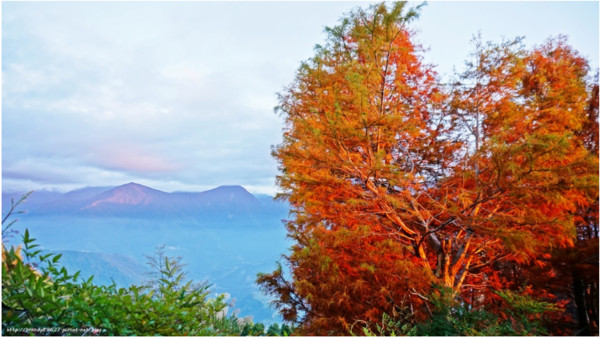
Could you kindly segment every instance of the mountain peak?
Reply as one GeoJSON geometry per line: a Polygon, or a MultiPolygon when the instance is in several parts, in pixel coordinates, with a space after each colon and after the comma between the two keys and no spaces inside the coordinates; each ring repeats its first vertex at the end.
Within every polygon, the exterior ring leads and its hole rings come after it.
{"type": "Polygon", "coordinates": [[[249,193],[243,186],[239,185],[221,185],[214,189],[212,189],[213,191],[216,190],[222,190],[240,192],[244,192],[249,193]]]}
{"type": "Polygon", "coordinates": [[[125,184],[124,184],[120,186],[115,187],[118,188],[134,188],[149,189],[153,189],[151,188],[134,182],[130,182],[125,184]]]}
{"type": "Polygon", "coordinates": [[[148,204],[159,199],[167,193],[133,182],[132,182],[116,187],[100,195],[98,199],[87,207],[96,207],[102,204],[109,203],[116,204],[137,205],[144,204],[142,205],[148,204]]]}
{"type": "Polygon", "coordinates": [[[165,192],[151,188],[147,186],[133,182],[129,182],[131,183],[124,184],[120,186],[118,186],[112,189],[114,191],[135,191],[147,193],[152,193],[165,194],[165,192]]]}
{"type": "Polygon", "coordinates": [[[225,185],[200,193],[215,203],[239,203],[253,205],[260,204],[260,202],[249,192],[243,187],[239,185],[225,185]]]}
{"type": "Polygon", "coordinates": [[[251,193],[246,190],[243,186],[237,185],[223,185],[221,186],[217,186],[219,187],[203,192],[205,193],[209,193],[218,195],[229,194],[237,195],[242,196],[253,196],[251,193]]]}

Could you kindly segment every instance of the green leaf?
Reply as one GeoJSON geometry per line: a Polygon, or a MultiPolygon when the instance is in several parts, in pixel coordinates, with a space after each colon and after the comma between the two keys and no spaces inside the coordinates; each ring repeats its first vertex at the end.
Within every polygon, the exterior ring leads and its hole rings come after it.
{"type": "Polygon", "coordinates": [[[62,256],[62,254],[57,254],[56,256],[52,258],[52,262],[55,263],[57,263],[62,256]]]}

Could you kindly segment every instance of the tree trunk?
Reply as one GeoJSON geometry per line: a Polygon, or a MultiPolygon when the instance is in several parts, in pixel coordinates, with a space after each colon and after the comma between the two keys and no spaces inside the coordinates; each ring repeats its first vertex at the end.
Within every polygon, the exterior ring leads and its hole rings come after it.
{"type": "Polygon", "coordinates": [[[573,270],[572,274],[573,278],[573,286],[574,298],[577,309],[578,321],[577,331],[577,335],[586,336],[590,336],[591,333],[585,299],[585,288],[582,280],[576,270],[573,270]]]}

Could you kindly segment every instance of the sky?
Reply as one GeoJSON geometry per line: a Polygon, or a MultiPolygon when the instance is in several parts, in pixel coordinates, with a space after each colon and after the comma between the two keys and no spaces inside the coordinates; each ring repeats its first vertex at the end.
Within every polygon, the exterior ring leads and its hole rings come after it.
{"type": "MultiPolygon", "coordinates": [[[[202,191],[222,185],[242,185],[252,193],[276,193],[275,177],[279,173],[277,163],[270,155],[272,147],[280,143],[283,121],[273,110],[277,103],[277,94],[291,83],[301,62],[314,55],[314,46],[325,41],[324,27],[335,25],[343,14],[358,6],[367,7],[366,2],[2,2],[2,191],[51,190],[66,191],[87,186],[111,186],[135,182],[165,191],[202,191]]],[[[424,61],[435,65],[441,77],[449,77],[455,69],[460,70],[472,49],[471,38],[479,33],[485,42],[524,36],[526,46],[539,45],[551,36],[566,35],[570,44],[589,60],[593,70],[598,68],[598,2],[445,2],[431,1],[422,9],[420,18],[411,25],[417,42],[425,48],[424,61]]]]}

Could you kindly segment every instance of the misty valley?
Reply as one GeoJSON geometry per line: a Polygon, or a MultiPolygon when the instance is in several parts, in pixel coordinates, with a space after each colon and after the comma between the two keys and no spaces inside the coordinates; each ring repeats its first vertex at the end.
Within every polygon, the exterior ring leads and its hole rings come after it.
{"type": "MultiPolygon", "coordinates": [[[[61,263],[70,271],[81,271],[81,277],[86,278],[93,275],[95,283],[108,285],[114,282],[121,287],[144,282],[148,273],[147,258],[160,246],[164,246],[165,255],[182,258],[182,263],[186,264],[187,277],[197,282],[209,282],[213,293],[227,293],[232,304],[229,311],[236,311],[238,317],[252,316],[254,321],[268,324],[281,321],[275,310],[269,307],[270,299],[261,292],[255,282],[257,273],[271,271],[275,264],[290,246],[282,220],[287,217],[289,208],[285,203],[276,201],[266,195],[252,195],[240,186],[225,186],[201,193],[166,193],[133,183],[117,187],[86,188],[66,193],[41,191],[33,193],[18,209],[27,211],[18,216],[18,222],[12,227],[20,233],[8,238],[9,244],[19,244],[21,235],[26,228],[44,250],[62,254],[61,263]]],[[[3,215],[11,204],[11,199],[18,200],[23,193],[3,193],[3,215]]]]}

